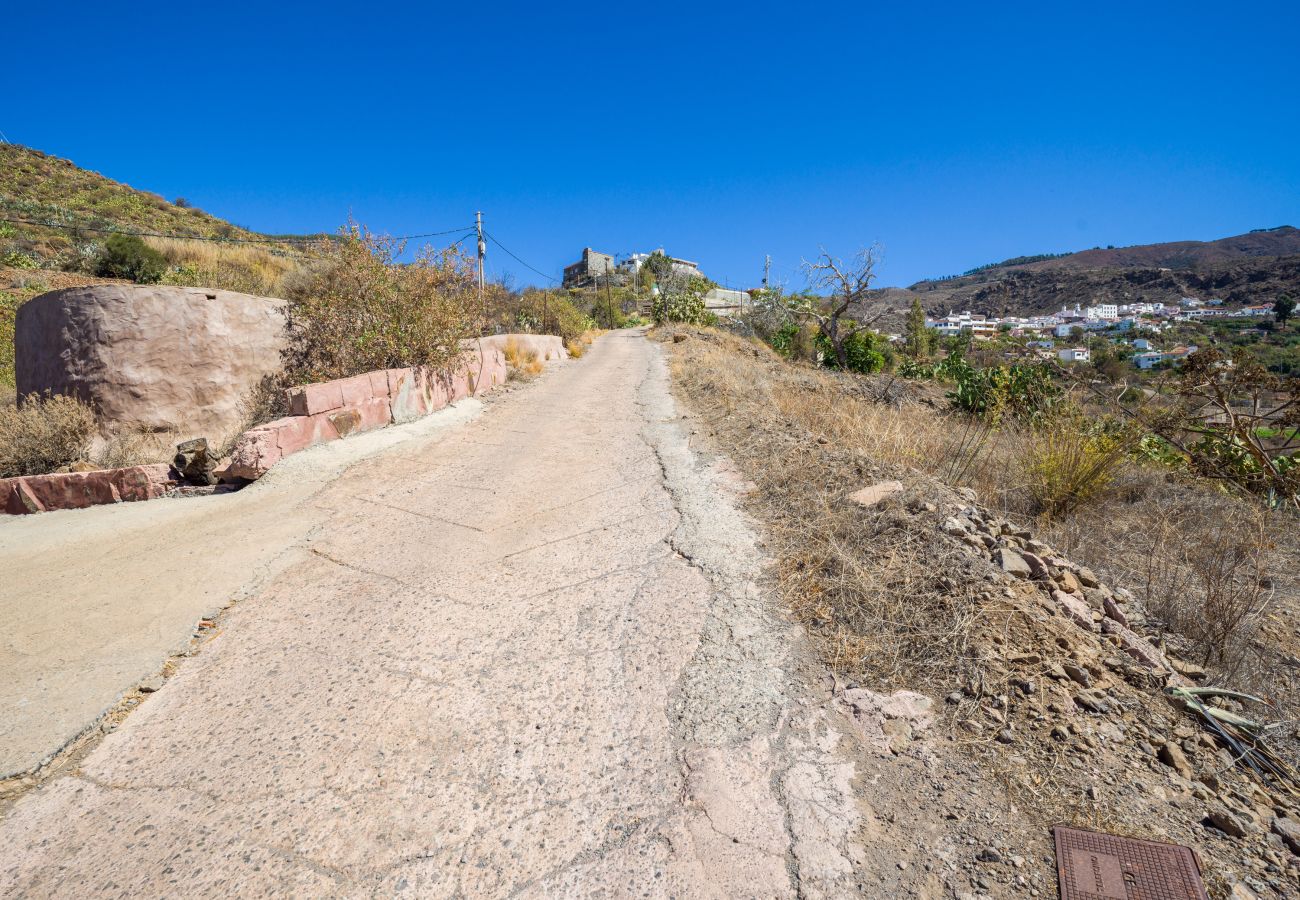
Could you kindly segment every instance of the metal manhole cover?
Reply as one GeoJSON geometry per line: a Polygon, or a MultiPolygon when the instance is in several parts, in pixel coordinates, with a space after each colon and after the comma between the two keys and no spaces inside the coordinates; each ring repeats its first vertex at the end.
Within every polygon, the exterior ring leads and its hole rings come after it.
{"type": "Polygon", "coordinates": [[[1060,893],[1062,900],[1208,900],[1197,859],[1192,850],[1183,846],[1127,838],[1057,825],[1053,830],[1056,847],[1060,893]]]}

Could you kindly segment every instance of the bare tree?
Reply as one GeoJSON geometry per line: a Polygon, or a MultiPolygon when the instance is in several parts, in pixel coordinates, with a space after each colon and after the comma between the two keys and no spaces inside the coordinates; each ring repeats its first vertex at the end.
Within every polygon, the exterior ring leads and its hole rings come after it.
{"type": "Polygon", "coordinates": [[[851,310],[855,304],[861,304],[867,300],[871,284],[875,277],[874,269],[879,257],[879,247],[874,245],[860,251],[847,264],[823,250],[815,262],[804,261],[803,268],[810,287],[815,294],[828,293],[830,298],[826,300],[819,296],[797,295],[790,298],[792,312],[802,318],[816,322],[821,333],[830,344],[840,368],[847,368],[848,362],[845,344],[855,334],[868,328],[879,316],[867,322],[860,322],[852,318],[851,310]]]}

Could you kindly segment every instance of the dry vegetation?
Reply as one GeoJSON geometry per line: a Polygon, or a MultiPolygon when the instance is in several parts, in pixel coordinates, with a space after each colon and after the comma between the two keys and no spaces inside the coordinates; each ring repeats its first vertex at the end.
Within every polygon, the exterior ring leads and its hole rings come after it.
{"type": "Polygon", "coordinates": [[[1244,711],[1280,725],[1268,742],[1283,763],[1297,769],[1298,649],[1296,520],[1184,475],[1132,461],[1125,434],[1098,446],[1066,416],[1033,429],[1006,421],[993,428],[952,410],[938,387],[886,377],[859,377],[787,363],[762,344],[706,328],[673,345],[672,372],[677,391],[699,420],[707,441],[730,457],[754,486],[746,502],[765,530],[782,595],[844,681],[880,691],[908,688],[942,698],[951,738],[998,780],[1039,828],[1058,821],[1191,844],[1210,857],[1217,893],[1233,871],[1276,880],[1292,855],[1267,833],[1272,815],[1297,817],[1295,788],[1256,780],[1162,692],[1163,683],[1107,642],[1053,613],[1040,585],[1004,577],[981,547],[975,551],[945,533],[947,517],[975,499],[1004,535],[1094,569],[1104,586],[1128,589],[1134,622],[1198,681],[1248,691],[1271,702],[1244,711]],[[1203,825],[1202,816],[1224,808],[1260,823],[1239,841],[1203,825]],[[847,500],[849,493],[886,479],[903,481],[900,497],[867,509],[847,500]],[[1192,760],[1196,775],[1167,786],[1171,770],[1155,753],[1169,742],[1192,760]],[[1107,715],[1078,711],[1080,684],[1111,704],[1107,715]]]}
{"type": "Polygon", "coordinates": [[[92,440],[95,433],[95,415],[89,406],[73,398],[64,396],[42,397],[34,394],[24,398],[22,405],[0,407],[0,478],[42,474],[89,459],[92,440]]]}
{"type": "Polygon", "coordinates": [[[245,244],[226,244],[219,242],[150,237],[145,240],[147,244],[162,253],[169,268],[163,277],[163,283],[187,286],[216,288],[263,296],[281,297],[287,280],[308,264],[309,257],[303,252],[273,245],[245,244]]]}

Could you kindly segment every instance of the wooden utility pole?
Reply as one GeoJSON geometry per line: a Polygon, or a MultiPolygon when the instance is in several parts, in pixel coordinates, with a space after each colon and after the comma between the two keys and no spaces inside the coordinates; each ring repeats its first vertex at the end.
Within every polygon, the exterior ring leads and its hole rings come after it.
{"type": "Polygon", "coordinates": [[[484,276],[486,247],[482,224],[482,211],[477,211],[476,216],[477,246],[478,274],[478,290],[483,326],[486,327],[487,321],[486,308],[484,296],[484,276]]]}

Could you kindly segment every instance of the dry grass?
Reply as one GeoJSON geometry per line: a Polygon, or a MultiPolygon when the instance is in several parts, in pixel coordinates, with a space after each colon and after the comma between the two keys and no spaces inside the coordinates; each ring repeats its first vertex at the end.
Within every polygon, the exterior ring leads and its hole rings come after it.
{"type": "Polygon", "coordinates": [[[509,337],[504,345],[503,352],[509,371],[509,378],[526,381],[534,378],[541,374],[544,368],[544,362],[539,359],[536,351],[523,349],[515,337],[509,337]]]}
{"type": "Polygon", "coordinates": [[[170,270],[164,278],[165,282],[179,285],[224,289],[265,296],[282,296],[286,279],[303,267],[303,259],[299,256],[257,245],[238,244],[166,238],[146,238],[146,244],[162,252],[170,270]]]}
{"type": "Polygon", "coordinates": [[[786,599],[799,616],[831,639],[827,655],[843,670],[865,667],[888,675],[916,665],[911,657],[932,653],[931,670],[940,673],[946,660],[969,667],[975,657],[962,648],[969,621],[989,601],[967,595],[961,573],[950,573],[951,587],[935,577],[951,564],[912,532],[891,526],[888,517],[850,508],[840,500],[848,491],[891,476],[974,488],[986,508],[1035,527],[1039,537],[1097,571],[1112,584],[1133,588],[1186,657],[1205,660],[1218,680],[1292,702],[1297,691],[1282,662],[1300,649],[1293,617],[1300,604],[1300,553],[1294,521],[1265,515],[1246,499],[1127,460],[1119,447],[1065,435],[1066,422],[1043,430],[988,429],[946,410],[936,395],[896,398],[900,386],[888,379],[847,376],[786,363],[764,346],[707,329],[674,348],[673,380],[734,460],[756,484],[760,518],[773,529],[786,599]]]}
{"type": "Polygon", "coordinates": [[[172,429],[160,431],[141,426],[127,428],[101,442],[92,449],[91,458],[97,467],[107,469],[170,462],[175,452],[175,447],[179,440],[179,433],[172,429]]]}
{"type": "Polygon", "coordinates": [[[0,477],[9,477],[45,474],[80,461],[88,460],[96,425],[94,413],[90,406],[72,397],[31,395],[24,398],[22,406],[0,406],[0,477]]]}
{"type": "Polygon", "coordinates": [[[942,420],[922,407],[908,406],[905,413],[845,390],[846,383],[834,374],[790,366],[765,347],[719,332],[701,331],[675,349],[672,365],[674,381],[729,455],[758,488],[749,497],[769,533],[785,603],[821,642],[829,662],[844,674],[870,674],[874,685],[944,684],[978,679],[983,659],[971,640],[975,624],[998,619],[997,604],[970,566],[970,559],[948,544],[931,540],[937,519],[919,532],[914,515],[890,503],[869,511],[845,500],[846,493],[882,478],[900,476],[915,483],[915,469],[941,454],[946,441],[942,420]]]}
{"type": "Polygon", "coordinates": [[[574,338],[570,339],[565,342],[565,347],[571,358],[577,359],[583,356],[597,337],[605,332],[602,330],[593,330],[586,331],[574,338]]]}

